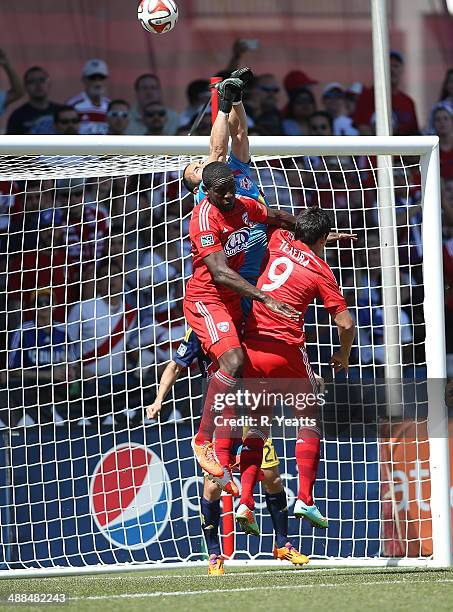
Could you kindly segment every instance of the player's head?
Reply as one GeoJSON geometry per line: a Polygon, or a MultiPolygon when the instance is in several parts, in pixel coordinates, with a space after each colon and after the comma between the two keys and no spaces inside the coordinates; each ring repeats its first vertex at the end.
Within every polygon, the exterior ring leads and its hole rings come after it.
{"type": "Polygon", "coordinates": [[[331,229],[331,219],[327,212],[317,207],[312,207],[304,210],[297,216],[294,234],[296,239],[304,243],[312,249],[316,254],[320,254],[324,247],[331,229]]]}
{"type": "Polygon", "coordinates": [[[204,167],[209,163],[205,160],[197,160],[187,165],[184,170],[182,179],[185,186],[187,190],[191,193],[196,194],[202,181],[202,174],[204,167]]]}
{"type": "Polygon", "coordinates": [[[217,161],[206,164],[202,172],[202,180],[207,192],[209,200],[218,208],[225,211],[233,209],[235,202],[235,195],[236,193],[234,175],[227,163],[217,161]]]}

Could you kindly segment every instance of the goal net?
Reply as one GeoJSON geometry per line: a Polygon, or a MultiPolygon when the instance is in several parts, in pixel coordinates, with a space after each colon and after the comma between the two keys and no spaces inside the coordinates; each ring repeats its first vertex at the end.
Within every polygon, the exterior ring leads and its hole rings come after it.
{"type": "MultiPolygon", "coordinates": [[[[196,364],[181,374],[156,420],[148,420],[143,409],[155,399],[158,380],[187,330],[181,307],[186,283],[192,272],[188,227],[194,198],[183,189],[181,171],[188,161],[207,151],[207,138],[165,138],[154,144],[140,138],[118,138],[28,139],[6,138],[0,145],[1,264],[0,341],[0,573],[20,575],[21,571],[89,570],[116,566],[198,561],[207,558],[198,514],[202,480],[189,443],[199,424],[202,395],[201,376],[196,364]]],[[[327,362],[338,344],[337,334],[321,302],[310,307],[305,323],[308,352],[314,371],[325,379],[322,454],[315,490],[315,502],[329,520],[328,530],[314,529],[290,516],[297,494],[294,427],[275,430],[273,436],[288,501],[291,541],[315,563],[450,564],[448,423],[443,396],[445,369],[440,213],[437,139],[421,138],[252,139],[253,160],[251,174],[271,205],[296,214],[307,206],[319,206],[330,211],[334,230],[357,233],[357,241],[330,244],[325,255],[347,299],[357,327],[348,380],[333,376],[327,362]]],[[[261,536],[252,540],[240,532],[223,534],[224,544],[234,538],[234,560],[271,561],[274,536],[261,485],[256,504],[261,536]]]]}

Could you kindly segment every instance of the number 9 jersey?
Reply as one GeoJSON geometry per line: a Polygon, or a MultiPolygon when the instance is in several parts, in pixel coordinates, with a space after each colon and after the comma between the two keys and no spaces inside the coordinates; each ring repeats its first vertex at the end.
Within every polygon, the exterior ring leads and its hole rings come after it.
{"type": "Polygon", "coordinates": [[[245,339],[253,338],[274,339],[291,345],[304,346],[303,318],[310,303],[318,296],[323,300],[324,306],[333,317],[348,308],[331,268],[324,260],[314,254],[308,246],[295,239],[292,232],[280,229],[269,230],[268,254],[264,269],[258,280],[257,287],[269,294],[275,299],[292,306],[302,314],[299,321],[274,313],[261,302],[255,301],[246,323],[245,339]]]}

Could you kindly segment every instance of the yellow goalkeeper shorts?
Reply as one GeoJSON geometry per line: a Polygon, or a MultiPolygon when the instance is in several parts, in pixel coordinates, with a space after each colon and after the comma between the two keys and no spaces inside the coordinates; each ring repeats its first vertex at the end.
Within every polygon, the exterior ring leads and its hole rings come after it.
{"type": "Polygon", "coordinates": [[[273,468],[279,465],[279,459],[270,437],[266,442],[263,449],[263,458],[261,466],[262,469],[268,469],[273,468]]]}

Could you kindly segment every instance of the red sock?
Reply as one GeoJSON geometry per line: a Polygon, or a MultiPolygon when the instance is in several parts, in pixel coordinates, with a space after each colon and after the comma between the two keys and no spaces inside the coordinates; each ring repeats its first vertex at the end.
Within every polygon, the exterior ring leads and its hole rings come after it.
{"type": "Polygon", "coordinates": [[[298,469],[299,483],[298,498],[310,506],[313,505],[313,488],[316,478],[320,457],[320,433],[312,429],[308,430],[306,429],[299,431],[296,443],[296,460],[298,469]]]}
{"type": "Polygon", "coordinates": [[[241,488],[241,496],[240,503],[247,505],[252,511],[255,505],[253,496],[254,488],[259,478],[262,461],[264,441],[261,437],[254,436],[252,437],[247,437],[244,441],[240,456],[241,488]]]}
{"type": "Polygon", "coordinates": [[[216,427],[214,419],[216,415],[220,415],[223,413],[215,411],[216,405],[216,396],[231,392],[237,383],[237,380],[219,369],[212,377],[209,383],[204,404],[200,426],[196,438],[196,444],[202,444],[207,441],[211,442],[213,438],[213,433],[216,427]]]}

